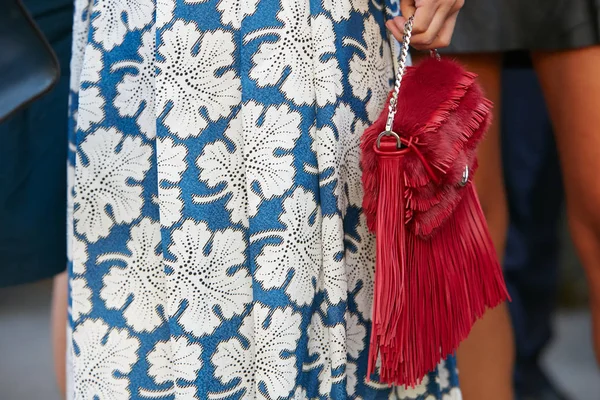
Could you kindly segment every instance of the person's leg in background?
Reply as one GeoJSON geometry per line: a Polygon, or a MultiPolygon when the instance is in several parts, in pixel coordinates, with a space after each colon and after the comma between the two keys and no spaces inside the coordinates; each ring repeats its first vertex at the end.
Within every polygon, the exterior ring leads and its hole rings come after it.
{"type": "Polygon", "coordinates": [[[526,52],[507,55],[502,82],[502,140],[504,172],[510,219],[504,263],[506,281],[512,298],[509,307],[512,319],[517,352],[515,371],[515,388],[518,399],[560,400],[565,398],[553,385],[540,367],[540,356],[551,338],[551,319],[556,307],[556,301],[559,267],[558,269],[559,241],[558,232],[563,195],[559,164],[552,129],[542,93],[526,52]]]}
{"type": "Polygon", "coordinates": [[[52,325],[51,327],[53,347],[54,362],[57,385],[61,394],[65,396],[66,390],[66,348],[67,342],[66,333],[68,313],[68,283],[67,272],[65,271],[58,275],[54,278],[52,300],[51,321],[52,325]]]}
{"type": "MultiPolygon", "coordinates": [[[[490,310],[474,326],[469,338],[462,343],[457,352],[457,357],[461,388],[465,400],[476,400],[485,398],[487,400],[507,400],[513,398],[512,387],[512,375],[514,360],[514,346],[507,306],[504,304],[494,309],[490,310]]],[[[500,260],[504,252],[508,219],[501,163],[499,114],[501,110],[500,94],[501,54],[491,54],[489,55],[461,55],[457,57],[458,61],[464,64],[468,70],[476,73],[487,97],[494,102],[494,121],[478,150],[479,168],[475,176],[475,183],[481,204],[500,260]]]]}
{"type": "Polygon", "coordinates": [[[554,126],[558,151],[562,169],[568,217],[572,237],[586,272],[590,293],[594,332],[594,340],[597,358],[600,362],[600,175],[600,45],[581,49],[557,52],[543,52],[532,54],[533,62],[544,93],[549,112],[554,126]]]}
{"type": "MultiPolygon", "coordinates": [[[[514,347],[511,324],[506,303],[487,312],[482,319],[476,322],[471,333],[458,349],[457,356],[461,390],[465,400],[513,400],[512,379],[514,360],[514,347]]],[[[502,58],[500,54],[478,55],[468,55],[448,55],[465,65],[468,70],[478,74],[479,80],[488,98],[494,102],[494,122],[478,150],[479,168],[474,178],[477,190],[488,224],[493,241],[500,259],[504,252],[508,220],[501,162],[500,129],[500,89],[502,58]]],[[[415,57],[415,62],[421,57],[415,57]]]]}

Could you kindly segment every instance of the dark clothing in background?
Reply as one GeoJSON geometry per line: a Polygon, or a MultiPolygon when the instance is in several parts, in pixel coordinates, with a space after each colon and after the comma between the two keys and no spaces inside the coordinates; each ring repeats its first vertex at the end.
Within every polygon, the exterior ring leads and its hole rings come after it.
{"type": "Polygon", "coordinates": [[[25,0],[24,4],[32,15],[54,49],[61,64],[61,79],[52,92],[35,102],[31,106],[0,125],[0,287],[33,281],[53,276],[66,268],[66,177],[69,71],[72,34],[73,0],[25,0]]]}
{"type": "Polygon", "coordinates": [[[559,163],[552,128],[535,72],[526,65],[515,66],[503,70],[502,139],[504,171],[510,217],[510,221],[504,263],[506,280],[512,300],[509,306],[514,329],[517,352],[517,360],[515,372],[515,387],[518,399],[527,398],[559,398],[540,396],[542,392],[551,390],[551,385],[540,367],[540,357],[552,337],[552,315],[556,309],[560,243],[558,233],[563,200],[563,191],[559,163]]]}
{"type": "Polygon", "coordinates": [[[600,43],[600,0],[467,0],[459,14],[451,46],[443,51],[450,53],[466,53],[503,52],[513,50],[561,50],[585,47],[600,43]]]}

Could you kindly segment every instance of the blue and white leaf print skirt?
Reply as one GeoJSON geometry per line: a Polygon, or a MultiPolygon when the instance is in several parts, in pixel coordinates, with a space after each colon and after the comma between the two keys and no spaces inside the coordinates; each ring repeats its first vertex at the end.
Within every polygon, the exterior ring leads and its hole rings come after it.
{"type": "Polygon", "coordinates": [[[79,400],[172,399],[334,399],[460,399],[454,358],[447,359],[415,388],[393,388],[366,379],[374,268],[374,238],[369,234],[360,208],[362,198],[359,144],[361,133],[381,112],[393,77],[392,55],[384,26],[384,6],[373,0],[76,0],[72,70],[71,116],[72,130],[69,169],[71,185],[70,349],[70,397],[79,400]]]}

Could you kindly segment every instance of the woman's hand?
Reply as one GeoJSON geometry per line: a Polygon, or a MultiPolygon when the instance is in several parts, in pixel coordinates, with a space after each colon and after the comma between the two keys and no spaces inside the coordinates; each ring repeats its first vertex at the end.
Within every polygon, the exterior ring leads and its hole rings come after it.
{"type": "Polygon", "coordinates": [[[421,50],[447,47],[450,43],[459,11],[464,4],[464,0],[400,0],[401,11],[403,16],[394,18],[386,23],[387,27],[398,41],[402,41],[403,37],[404,25],[408,17],[415,15],[412,33],[411,44],[414,47],[421,50]]]}

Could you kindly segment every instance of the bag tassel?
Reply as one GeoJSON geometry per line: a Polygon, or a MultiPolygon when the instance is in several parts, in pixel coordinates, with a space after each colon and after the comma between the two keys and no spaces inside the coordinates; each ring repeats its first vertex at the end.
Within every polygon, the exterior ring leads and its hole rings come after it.
{"type": "Polygon", "coordinates": [[[395,335],[405,332],[403,313],[406,306],[406,256],[406,240],[405,215],[403,193],[404,188],[403,179],[402,160],[401,156],[397,155],[396,142],[386,141],[382,142],[381,149],[376,150],[379,154],[379,166],[378,170],[379,188],[376,240],[376,254],[375,285],[373,309],[373,324],[371,336],[371,347],[376,346],[376,350],[370,353],[368,368],[370,372],[374,370],[377,354],[381,351],[382,360],[395,355],[386,353],[395,346],[396,342],[403,340],[395,335]],[[387,150],[391,147],[392,151],[387,150]]]}

